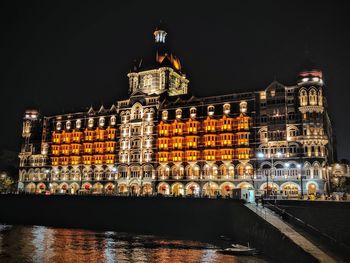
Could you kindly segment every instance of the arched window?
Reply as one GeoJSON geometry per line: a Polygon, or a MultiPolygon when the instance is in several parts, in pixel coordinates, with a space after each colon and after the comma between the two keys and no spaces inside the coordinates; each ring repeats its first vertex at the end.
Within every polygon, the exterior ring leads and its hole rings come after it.
{"type": "Polygon", "coordinates": [[[310,105],[317,105],[317,94],[315,89],[311,89],[309,92],[309,99],[310,105]]]}
{"type": "Polygon", "coordinates": [[[214,115],[214,108],[215,110],[214,106],[210,105],[211,106],[208,106],[207,110],[208,112],[209,117],[210,116],[214,115]]]}
{"type": "Polygon", "coordinates": [[[111,116],[110,121],[110,125],[115,125],[116,123],[116,116],[111,116]]]}
{"type": "Polygon", "coordinates": [[[306,106],[308,103],[308,99],[306,90],[302,89],[300,92],[300,105],[302,106],[306,106]]]}
{"type": "Polygon", "coordinates": [[[56,128],[57,130],[61,130],[62,126],[61,122],[57,122],[56,124],[56,128]]]}
{"type": "Polygon", "coordinates": [[[146,75],[144,78],[144,88],[151,88],[152,84],[152,75],[146,75]]]}
{"type": "Polygon", "coordinates": [[[246,101],[242,101],[242,103],[241,101],[239,105],[240,107],[240,112],[242,113],[246,113],[247,111],[247,102],[246,101]]]}
{"type": "Polygon", "coordinates": [[[71,121],[67,121],[66,124],[66,129],[69,130],[71,129],[71,121]]]}
{"type": "Polygon", "coordinates": [[[79,129],[81,128],[81,120],[79,119],[77,120],[76,121],[76,128],[79,129]]]}
{"type": "Polygon", "coordinates": [[[94,123],[94,122],[93,118],[89,118],[88,121],[88,127],[91,128],[93,127],[94,123]]]}
{"type": "Polygon", "coordinates": [[[99,126],[102,127],[104,126],[105,122],[105,118],[104,117],[100,117],[99,120],[99,126]]]}
{"type": "Polygon", "coordinates": [[[224,114],[229,114],[230,112],[230,104],[227,103],[223,105],[223,108],[224,114]]]}
{"type": "Polygon", "coordinates": [[[220,166],[220,175],[225,176],[227,175],[227,169],[225,165],[221,165],[223,166],[220,166]]]}
{"type": "Polygon", "coordinates": [[[323,106],[323,99],[322,90],[319,90],[318,95],[318,104],[319,106],[323,106]]]}
{"type": "Polygon", "coordinates": [[[177,109],[176,112],[176,117],[177,119],[181,119],[182,115],[182,110],[181,109],[177,109]]]}
{"type": "Polygon", "coordinates": [[[138,104],[133,110],[132,120],[133,119],[141,119],[142,117],[142,110],[140,106],[138,104]]]}
{"type": "Polygon", "coordinates": [[[192,118],[196,117],[196,107],[195,109],[194,107],[190,109],[190,114],[191,118],[192,118]]]}
{"type": "Polygon", "coordinates": [[[163,112],[162,110],[162,118],[165,122],[168,118],[168,111],[164,110],[163,112]]]}

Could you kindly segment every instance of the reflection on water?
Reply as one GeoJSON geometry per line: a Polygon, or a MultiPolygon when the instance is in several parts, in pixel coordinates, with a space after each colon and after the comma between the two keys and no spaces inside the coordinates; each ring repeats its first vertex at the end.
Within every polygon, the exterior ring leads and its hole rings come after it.
{"type": "Polygon", "coordinates": [[[207,262],[240,262],[253,263],[267,262],[260,259],[252,257],[236,257],[215,253],[216,248],[208,244],[191,241],[167,240],[152,236],[132,235],[114,232],[97,232],[85,230],[69,229],[59,229],[40,226],[8,226],[0,225],[0,262],[28,262],[52,263],[57,262],[61,263],[68,262],[144,262],[166,263],[171,262],[177,263],[184,262],[188,263],[207,262]]]}

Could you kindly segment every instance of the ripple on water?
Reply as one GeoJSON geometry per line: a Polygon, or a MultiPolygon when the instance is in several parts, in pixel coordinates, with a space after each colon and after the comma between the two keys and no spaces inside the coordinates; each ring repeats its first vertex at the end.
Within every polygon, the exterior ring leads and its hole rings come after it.
{"type": "Polygon", "coordinates": [[[50,263],[87,262],[114,262],[123,263],[134,262],[141,263],[145,262],[160,263],[166,263],[170,262],[175,263],[196,263],[200,262],[205,263],[219,263],[223,262],[244,263],[259,263],[268,262],[261,259],[252,257],[244,257],[240,258],[216,253],[216,248],[209,244],[192,241],[175,240],[163,239],[155,236],[133,235],[109,231],[105,232],[98,232],[86,230],[74,229],[61,229],[39,226],[16,226],[0,225],[0,262],[50,263]]]}

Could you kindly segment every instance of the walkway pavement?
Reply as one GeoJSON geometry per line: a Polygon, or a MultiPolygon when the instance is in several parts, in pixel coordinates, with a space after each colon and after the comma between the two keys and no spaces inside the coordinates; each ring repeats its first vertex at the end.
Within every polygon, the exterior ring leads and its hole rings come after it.
{"type": "Polygon", "coordinates": [[[244,205],[261,217],[266,221],[278,229],[291,240],[305,251],[310,254],[320,262],[323,263],[336,263],[337,261],[328,255],[319,248],[314,244],[296,231],[290,226],[283,221],[270,210],[262,207],[252,203],[248,203],[244,205]]]}

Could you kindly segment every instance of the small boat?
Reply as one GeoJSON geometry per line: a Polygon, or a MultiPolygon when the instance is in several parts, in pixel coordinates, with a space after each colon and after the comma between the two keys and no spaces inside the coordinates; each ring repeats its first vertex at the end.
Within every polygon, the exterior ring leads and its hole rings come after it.
{"type": "Polygon", "coordinates": [[[232,255],[255,255],[256,253],[256,249],[254,248],[250,248],[249,246],[245,246],[237,244],[232,244],[232,247],[227,248],[215,251],[218,253],[232,255]]]}

